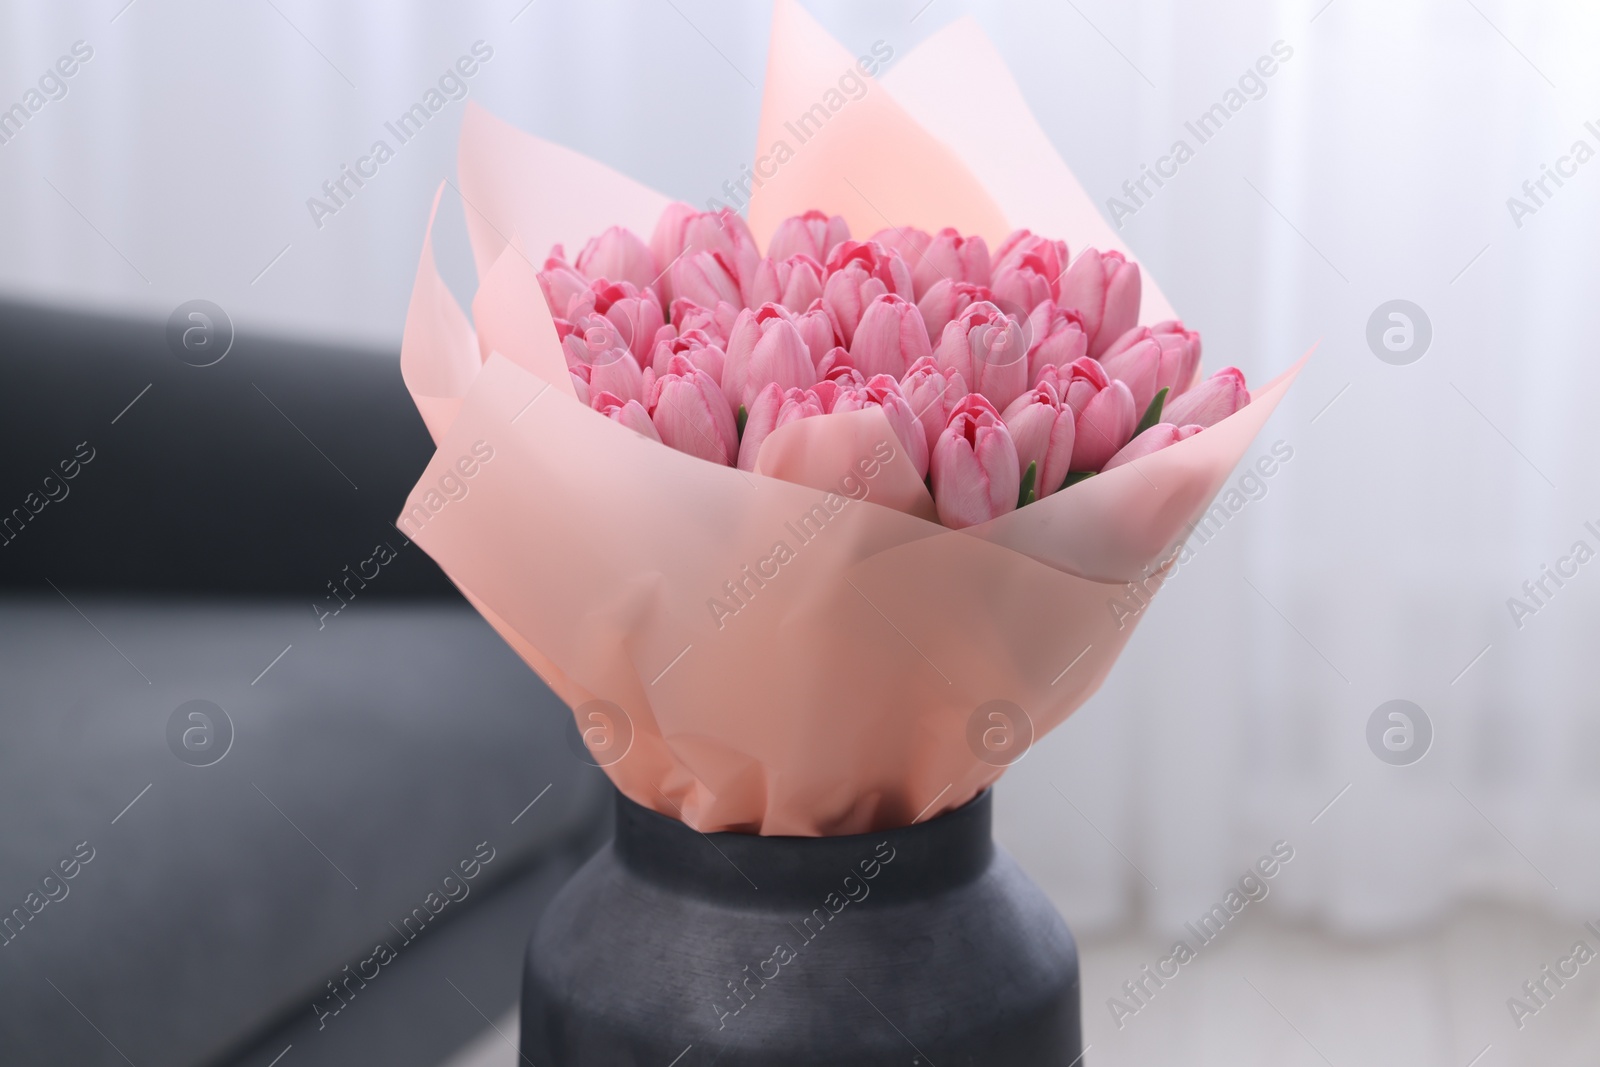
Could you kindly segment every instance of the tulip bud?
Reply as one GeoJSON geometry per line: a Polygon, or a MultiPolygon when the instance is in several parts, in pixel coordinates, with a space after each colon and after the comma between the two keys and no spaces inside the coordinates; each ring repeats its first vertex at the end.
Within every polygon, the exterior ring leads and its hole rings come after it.
{"type": "Polygon", "coordinates": [[[840,343],[834,328],[833,323],[821,299],[813,302],[807,310],[793,316],[793,320],[799,329],[814,363],[819,367],[819,377],[822,373],[820,369],[822,359],[840,343]]]}
{"type": "Polygon", "coordinates": [[[833,249],[826,262],[826,269],[830,275],[854,266],[862,269],[870,276],[882,281],[886,290],[910,300],[914,298],[914,287],[908,262],[899,253],[874,242],[845,241],[833,249]]]}
{"type": "MultiPolygon", "coordinates": [[[[1137,326],[1127,331],[1098,358],[1111,376],[1128,382],[1136,397],[1136,402],[1148,404],[1148,399],[1141,399],[1141,390],[1134,387],[1134,376],[1139,372],[1130,368],[1128,354],[1140,345],[1155,344],[1161,353],[1156,361],[1150,398],[1161,388],[1167,388],[1169,402],[1192,386],[1198,369],[1201,349],[1200,335],[1196,332],[1185,330],[1180,322],[1168,321],[1152,327],[1137,326]]],[[[1140,355],[1139,359],[1149,359],[1148,355],[1140,355]]]]}
{"type": "Polygon", "coordinates": [[[845,241],[834,249],[827,263],[828,276],[825,283],[823,300],[836,334],[846,346],[852,344],[858,324],[867,307],[879,296],[891,293],[910,299],[913,289],[909,268],[901,257],[877,244],[845,241]]]}
{"type": "Polygon", "coordinates": [[[593,394],[606,392],[626,400],[644,400],[645,392],[642,369],[632,355],[625,351],[617,351],[614,358],[590,365],[589,382],[593,394]]]}
{"type": "Polygon", "coordinates": [[[899,255],[912,270],[914,275],[916,264],[920,262],[933,241],[932,235],[915,227],[888,227],[877,232],[869,238],[869,243],[876,243],[886,250],[899,255]]]}
{"type": "Polygon", "coordinates": [[[1193,424],[1205,427],[1212,426],[1235,413],[1251,401],[1242,371],[1227,366],[1201,382],[1165,407],[1163,419],[1178,425],[1193,424]]]}
{"type": "Polygon", "coordinates": [[[823,414],[825,410],[819,398],[810,390],[791,389],[785,390],[770,382],[756,396],[749,408],[739,450],[738,467],[743,470],[754,471],[761,445],[772,432],[790,422],[823,414]]]}
{"type": "Polygon", "coordinates": [[[1158,423],[1137,436],[1111,458],[1101,470],[1107,471],[1138,459],[1189,438],[1204,428],[1198,425],[1187,425],[1179,426],[1169,423],[1158,423]]]}
{"type": "Polygon", "coordinates": [[[850,350],[853,363],[867,378],[885,373],[898,380],[916,360],[933,354],[925,324],[916,305],[895,294],[886,294],[875,299],[864,312],[857,327],[850,350]]]}
{"type": "Polygon", "coordinates": [[[825,284],[823,303],[835,335],[847,344],[852,343],[856,329],[865,310],[875,299],[889,292],[882,281],[869,275],[857,264],[829,276],[825,284]]]}
{"type": "Polygon", "coordinates": [[[843,378],[845,386],[865,385],[865,379],[858,370],[848,350],[842,347],[833,347],[816,365],[819,379],[838,382],[843,378]]]}
{"type": "Polygon", "coordinates": [[[873,377],[861,387],[842,391],[831,408],[831,412],[844,412],[876,407],[881,409],[920,477],[926,477],[929,467],[929,451],[925,431],[902,392],[899,383],[890,375],[880,374],[873,377]]]}
{"type": "Polygon", "coordinates": [[[669,273],[672,280],[672,291],[679,298],[686,299],[704,307],[713,308],[723,302],[739,307],[743,306],[742,292],[736,268],[722,252],[689,252],[678,259],[669,273]]]}
{"type": "Polygon", "coordinates": [[[1032,343],[1029,353],[1029,382],[1037,385],[1045,366],[1066,367],[1087,354],[1088,340],[1083,328],[1080,316],[1074,311],[1061,309],[1055,302],[1045,301],[1035,306],[1029,320],[1029,331],[1032,343]]]}
{"type": "Polygon", "coordinates": [[[661,438],[644,406],[636,399],[624,399],[609,392],[601,392],[593,396],[592,405],[593,409],[639,434],[659,442],[661,438]]]}
{"type": "Polygon", "coordinates": [[[725,301],[717,303],[710,309],[688,300],[680,298],[673,301],[671,307],[671,321],[680,333],[695,330],[703,331],[724,345],[742,307],[725,301]]]}
{"type": "Polygon", "coordinates": [[[748,408],[759,391],[769,382],[775,382],[782,388],[807,388],[817,383],[817,372],[804,338],[787,309],[775,304],[766,304],[757,309],[747,309],[740,314],[733,327],[727,348],[722,384],[724,390],[735,405],[743,404],[748,408]]]}
{"type": "Polygon", "coordinates": [[[715,338],[701,330],[687,330],[674,337],[661,339],[653,350],[651,368],[657,376],[667,373],[669,365],[674,357],[681,356],[687,359],[694,368],[706,371],[714,380],[721,381],[725,371],[725,351],[715,338]]]}
{"type": "Polygon", "coordinates": [[[614,226],[588,242],[577,258],[577,272],[592,281],[602,279],[614,282],[627,282],[640,289],[651,286],[661,271],[650,248],[635,234],[623,227],[614,226]]]}
{"type": "Polygon", "coordinates": [[[1127,260],[1121,253],[1114,251],[1102,253],[1090,247],[1080,254],[1067,270],[1060,283],[1057,300],[1063,307],[1076,309],[1081,315],[1090,338],[1089,354],[1097,358],[1128,330],[1136,326],[1141,300],[1141,283],[1138,265],[1127,260]]]}
{"type": "Polygon", "coordinates": [[[1075,471],[1099,471],[1107,461],[1129,441],[1136,427],[1138,418],[1132,393],[1124,383],[1110,379],[1103,367],[1093,359],[1086,358],[1073,362],[1063,383],[1065,387],[1060,393],[1063,403],[1072,409],[1076,417],[1076,437],[1070,470],[1075,471]]]}
{"type": "Polygon", "coordinates": [[[780,261],[796,255],[804,255],[819,263],[825,263],[833,248],[850,237],[847,222],[840,216],[829,216],[820,211],[813,210],[784,220],[773,234],[767,250],[768,259],[780,261]]]}
{"type": "Polygon", "coordinates": [[[937,514],[944,526],[959,529],[985,522],[1016,509],[1021,480],[1016,447],[1006,426],[990,402],[974,393],[960,400],[950,421],[936,442],[930,461],[931,478],[937,514]]]}
{"type": "Polygon", "coordinates": [[[1012,436],[1018,455],[1019,473],[1024,475],[1030,465],[1035,465],[1034,497],[1039,500],[1061,489],[1070,471],[1076,436],[1076,419],[1072,409],[1062,403],[1054,385],[1044,384],[1017,398],[1004,412],[1003,419],[1012,436]]]}
{"type": "Polygon", "coordinates": [[[538,274],[538,280],[552,316],[556,318],[570,318],[574,313],[574,305],[582,301],[590,295],[589,282],[580,274],[568,267],[547,263],[547,268],[538,274]]]}
{"type": "Polygon", "coordinates": [[[1025,309],[1034,309],[1042,302],[1053,300],[1056,294],[1058,274],[1051,272],[1050,261],[1038,252],[1029,252],[1021,255],[1014,254],[1005,264],[994,271],[990,286],[1001,305],[1025,309]]]}
{"type": "Polygon", "coordinates": [[[1198,378],[1202,354],[1201,333],[1185,329],[1182,323],[1176,320],[1166,320],[1151,327],[1153,339],[1162,346],[1164,361],[1170,359],[1174,367],[1170,397],[1177,397],[1193,387],[1198,378]]]}
{"type": "Polygon", "coordinates": [[[947,325],[934,354],[936,361],[943,370],[958,372],[974,391],[983,394],[997,409],[1007,405],[1028,388],[1028,346],[1025,328],[992,303],[974,303],[956,320],[947,325]]]}
{"type": "MultiPolygon", "coordinates": [[[[726,270],[740,291],[751,281],[760,253],[744,219],[730,209],[713,212],[699,212],[688,204],[676,203],[669,206],[660,218],[650,243],[651,249],[663,275],[655,285],[662,290],[663,303],[670,304],[676,297],[689,295],[678,289],[675,276],[672,271],[680,257],[687,258],[703,253],[718,253],[722,255],[726,270]]],[[[715,307],[715,301],[696,300],[706,307],[715,307]]],[[[728,301],[742,307],[738,299],[728,301]]]]}
{"type": "Polygon", "coordinates": [[[591,287],[594,311],[604,316],[616,329],[624,346],[640,361],[647,360],[653,350],[656,336],[666,322],[657,295],[647,287],[641,292],[631,283],[596,283],[591,287]]]}
{"type": "Polygon", "coordinates": [[[1017,266],[1027,257],[1034,256],[1036,271],[1043,276],[1054,290],[1069,262],[1067,242],[1043,238],[1023,228],[1010,234],[995,252],[992,258],[992,272],[997,276],[1003,270],[1017,266]]]}
{"type": "Polygon", "coordinates": [[[924,430],[927,445],[930,453],[961,400],[968,395],[969,390],[961,373],[942,371],[932,357],[924,357],[913,364],[901,381],[902,392],[924,430]]]}
{"type": "Polygon", "coordinates": [[[804,254],[797,254],[782,260],[761,260],[754,271],[749,300],[752,307],[771,302],[780,304],[797,313],[803,312],[823,296],[824,269],[818,261],[804,254]]]}
{"type": "Polygon", "coordinates": [[[807,392],[816,399],[824,413],[831,413],[838,398],[843,392],[853,388],[864,387],[865,382],[855,370],[851,369],[841,373],[835,378],[825,378],[821,380],[807,392]]]}
{"type": "Polygon", "coordinates": [[[1115,355],[1099,360],[1109,376],[1126,384],[1133,396],[1135,409],[1142,414],[1149,406],[1160,388],[1167,387],[1170,395],[1172,366],[1162,367],[1162,348],[1153,340],[1147,339],[1136,343],[1115,355]],[[1170,380],[1161,381],[1164,376],[1170,380]]]}
{"type": "Polygon", "coordinates": [[[989,249],[981,236],[964,237],[954,228],[946,228],[938,233],[920,254],[903,254],[912,268],[914,288],[919,302],[934,285],[943,280],[989,287],[992,275],[989,249]]]}
{"type": "Polygon", "coordinates": [[[670,447],[724,465],[734,464],[738,451],[738,433],[733,411],[726,396],[709,374],[693,366],[687,358],[679,356],[670,360],[667,372],[655,380],[648,395],[646,406],[661,440],[670,447]]]}
{"type": "Polygon", "coordinates": [[[942,279],[931,285],[918,302],[918,308],[928,328],[930,341],[937,344],[949,322],[959,318],[973,303],[984,302],[995,303],[996,297],[986,286],[942,279]]]}
{"type": "Polygon", "coordinates": [[[573,321],[556,320],[557,336],[561,339],[563,351],[569,368],[579,364],[588,365],[608,363],[629,353],[621,335],[611,320],[587,310],[581,317],[573,321]]]}

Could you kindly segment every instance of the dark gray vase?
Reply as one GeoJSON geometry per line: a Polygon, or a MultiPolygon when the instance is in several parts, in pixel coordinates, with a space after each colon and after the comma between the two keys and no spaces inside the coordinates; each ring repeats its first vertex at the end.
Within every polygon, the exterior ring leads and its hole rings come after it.
{"type": "Polygon", "coordinates": [[[1081,1059],[1079,967],[1071,933],[1045,896],[991,840],[992,794],[986,792],[962,808],[922,824],[871,834],[824,838],[769,837],[732,833],[703,834],[618,796],[615,839],[588,862],[553,900],[531,940],[524,969],[521,1054],[538,1067],[862,1067],[909,1063],[934,1067],[1070,1067],[1081,1059]]]}

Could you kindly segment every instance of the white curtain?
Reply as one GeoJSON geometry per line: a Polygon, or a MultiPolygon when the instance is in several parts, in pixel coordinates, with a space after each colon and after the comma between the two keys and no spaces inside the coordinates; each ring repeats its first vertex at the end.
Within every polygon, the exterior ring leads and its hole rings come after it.
{"type": "MultiPolygon", "coordinates": [[[[1238,485],[1245,502],[1169,581],[1103,692],[1009,773],[1000,786],[1001,836],[1083,933],[1140,920],[1165,931],[1200,916],[1281,840],[1295,849],[1263,906],[1354,933],[1384,932],[1434,922],[1458,901],[1491,895],[1587,920],[1600,915],[1600,721],[1595,706],[1600,560],[1530,602],[1521,589],[1583,541],[1600,551],[1600,489],[1589,422],[1599,377],[1589,316],[1599,284],[1600,160],[1585,161],[1517,221],[1506,204],[1584,141],[1600,150],[1599,15],[1579,4],[1261,0],[1225,5],[1080,0],[1075,4],[918,0],[871,6],[819,1],[811,9],[853,48],[882,38],[901,51],[961,13],[978,16],[1005,54],[1047,132],[1093,194],[1108,199],[1184,137],[1195,156],[1124,223],[1124,234],[1206,344],[1208,365],[1238,364],[1259,384],[1319,342],[1317,354],[1251,456],[1292,450],[1270,478],[1238,485]],[[1414,701],[1433,724],[1432,751],[1411,767],[1384,764],[1366,742],[1368,717],[1390,699],[1414,701]],[[1394,298],[1417,303],[1432,322],[1432,347],[1410,366],[1381,363],[1366,343],[1368,316],[1394,298]],[[1185,130],[1279,42],[1293,52],[1204,145],[1185,130]],[[1539,608],[1516,624],[1506,603],[1513,596],[1539,608]]],[[[7,106],[80,38],[96,55],[0,152],[0,290],[10,295],[164,315],[180,301],[204,295],[247,325],[396,345],[428,203],[453,166],[457,103],[336,215],[316,228],[305,203],[479,38],[495,49],[470,91],[502,116],[700,203],[751,156],[766,36],[765,4],[701,1],[574,4],[518,0],[473,5],[149,2],[0,8],[0,106],[7,106]]],[[[471,285],[458,204],[447,189],[442,253],[456,282],[471,285]]]]}

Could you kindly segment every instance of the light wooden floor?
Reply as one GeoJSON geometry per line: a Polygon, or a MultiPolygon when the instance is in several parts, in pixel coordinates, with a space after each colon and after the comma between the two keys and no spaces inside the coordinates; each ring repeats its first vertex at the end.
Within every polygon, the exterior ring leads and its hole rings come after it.
{"type": "MultiPolygon", "coordinates": [[[[1579,925],[1503,909],[1468,909],[1430,934],[1361,944],[1260,921],[1226,932],[1118,1028],[1106,1000],[1168,952],[1171,936],[1140,935],[1090,942],[1082,946],[1087,1054],[1083,1064],[1103,1067],[1600,1067],[1600,958],[1581,968],[1520,1031],[1505,1003],[1547,964],[1555,966],[1581,938],[1600,951],[1600,941],[1579,925]]],[[[518,1055],[494,1030],[488,1030],[446,1067],[515,1067],[518,1055]]],[[[511,1042],[517,1037],[515,1016],[496,1024],[511,1042]]]]}

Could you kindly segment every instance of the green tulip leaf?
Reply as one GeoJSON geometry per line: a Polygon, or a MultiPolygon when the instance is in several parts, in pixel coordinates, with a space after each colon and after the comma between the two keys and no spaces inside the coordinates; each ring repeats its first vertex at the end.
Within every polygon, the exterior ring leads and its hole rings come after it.
{"type": "Polygon", "coordinates": [[[1138,424],[1133,434],[1134,439],[1147,430],[1160,423],[1166,397],[1169,391],[1167,387],[1163,387],[1155,396],[1138,424]]]}
{"type": "Polygon", "coordinates": [[[1035,490],[1039,464],[1035,461],[1030,463],[1021,480],[1018,505],[1019,508],[1024,507],[1036,500],[1035,490]]]}

